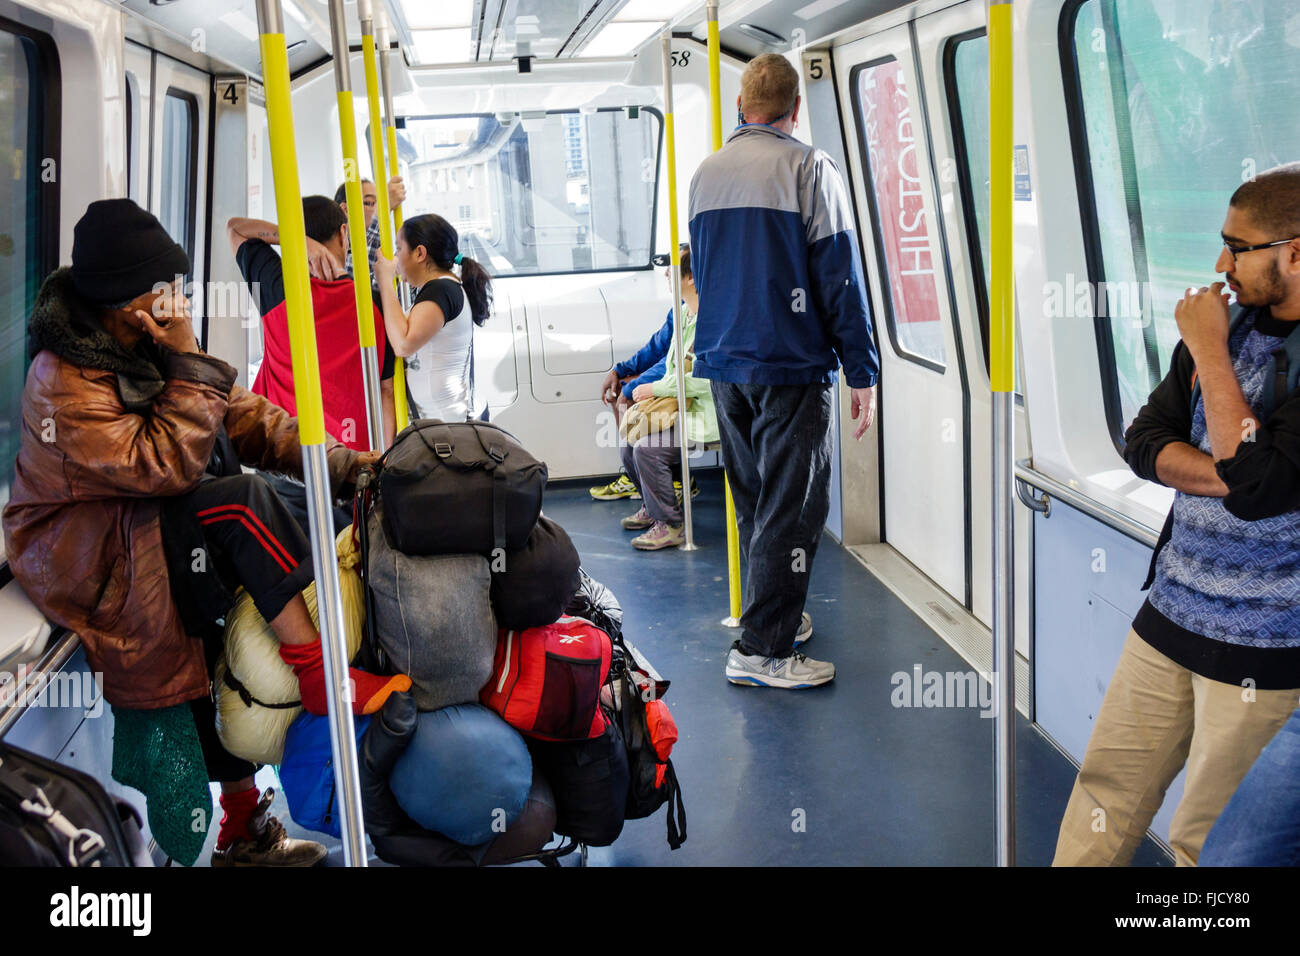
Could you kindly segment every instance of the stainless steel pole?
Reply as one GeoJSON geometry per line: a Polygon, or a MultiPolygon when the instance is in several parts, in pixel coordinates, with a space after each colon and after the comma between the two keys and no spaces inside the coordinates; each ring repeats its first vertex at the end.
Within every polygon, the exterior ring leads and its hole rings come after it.
{"type": "Polygon", "coordinates": [[[677,434],[680,450],[682,478],[682,502],[685,539],[683,550],[691,551],[696,549],[693,536],[693,529],[689,453],[686,418],[687,410],[684,367],[685,359],[682,322],[681,273],[681,258],[678,228],[674,117],[671,65],[671,31],[665,28],[662,35],[661,48],[664,81],[665,115],[668,187],[670,210],[669,219],[672,263],[671,268],[674,320],[674,346],[676,358],[676,385],[678,405],[677,434]]]}
{"type": "Polygon", "coordinates": [[[280,0],[257,0],[261,54],[284,273],[287,316],[295,369],[294,381],[308,510],[311,548],[315,575],[336,789],[339,799],[345,865],[367,865],[354,723],[351,710],[345,630],[335,549],[323,410],[307,258],[301,193],[298,178],[287,53],[280,0]]]}
{"type": "Polygon", "coordinates": [[[993,395],[993,530],[994,534],[993,651],[993,688],[995,703],[994,735],[997,862],[999,866],[1012,866],[1015,862],[1015,675],[1013,502],[1015,498],[1013,453],[1014,445],[1014,393],[996,391],[993,395]]]}

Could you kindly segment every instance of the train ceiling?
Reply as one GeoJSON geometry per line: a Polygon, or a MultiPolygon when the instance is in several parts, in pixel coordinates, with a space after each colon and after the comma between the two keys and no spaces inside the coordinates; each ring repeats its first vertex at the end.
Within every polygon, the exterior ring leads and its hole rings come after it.
{"type": "MultiPolygon", "coordinates": [[[[374,0],[377,8],[387,7],[395,38],[411,67],[509,61],[525,55],[543,59],[630,57],[667,27],[705,39],[705,6],[702,0],[374,0]]],[[[815,40],[907,4],[906,0],[721,0],[719,18],[722,47],[744,57],[770,51],[783,52],[800,43],[815,40]]],[[[256,76],[261,75],[254,0],[117,0],[150,36],[160,31],[177,43],[190,46],[197,52],[256,76]]],[[[290,67],[295,74],[329,58],[330,45],[327,0],[282,0],[290,67]]],[[[361,44],[355,0],[345,2],[350,46],[361,44]]]]}

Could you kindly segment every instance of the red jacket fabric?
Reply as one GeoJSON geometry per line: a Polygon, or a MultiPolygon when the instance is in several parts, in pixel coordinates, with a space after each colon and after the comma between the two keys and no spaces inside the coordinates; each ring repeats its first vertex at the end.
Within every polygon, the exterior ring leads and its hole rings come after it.
{"type": "MultiPolygon", "coordinates": [[[[351,278],[328,281],[311,278],[311,285],[326,432],[356,452],[369,450],[366,404],[363,381],[354,287],[351,278]]],[[[287,317],[286,303],[282,302],[264,316],[264,353],[262,363],[251,390],[296,416],[297,412],[287,317]]],[[[386,342],[382,315],[373,305],[377,357],[383,357],[386,342]]]]}

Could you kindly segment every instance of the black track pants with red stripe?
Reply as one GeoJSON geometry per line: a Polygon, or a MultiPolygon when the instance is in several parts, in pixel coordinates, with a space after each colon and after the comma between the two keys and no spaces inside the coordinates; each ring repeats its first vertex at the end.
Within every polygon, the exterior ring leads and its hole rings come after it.
{"type": "MultiPolygon", "coordinates": [[[[237,583],[247,590],[264,619],[269,622],[279,615],[287,603],[313,580],[314,573],[308,543],[299,525],[270,484],[258,474],[207,478],[183,499],[201,530],[211,568],[224,580],[237,583]]],[[[203,564],[192,562],[188,568],[171,568],[171,573],[196,573],[194,568],[203,564]]]]}

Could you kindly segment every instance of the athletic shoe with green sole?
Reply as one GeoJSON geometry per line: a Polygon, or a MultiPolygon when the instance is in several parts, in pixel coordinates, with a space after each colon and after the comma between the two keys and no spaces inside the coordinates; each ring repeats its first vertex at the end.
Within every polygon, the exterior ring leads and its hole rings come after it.
{"type": "Polygon", "coordinates": [[[615,500],[627,498],[639,501],[642,497],[638,488],[625,474],[620,474],[615,480],[605,486],[593,487],[589,489],[592,498],[598,500],[615,500]]]}

